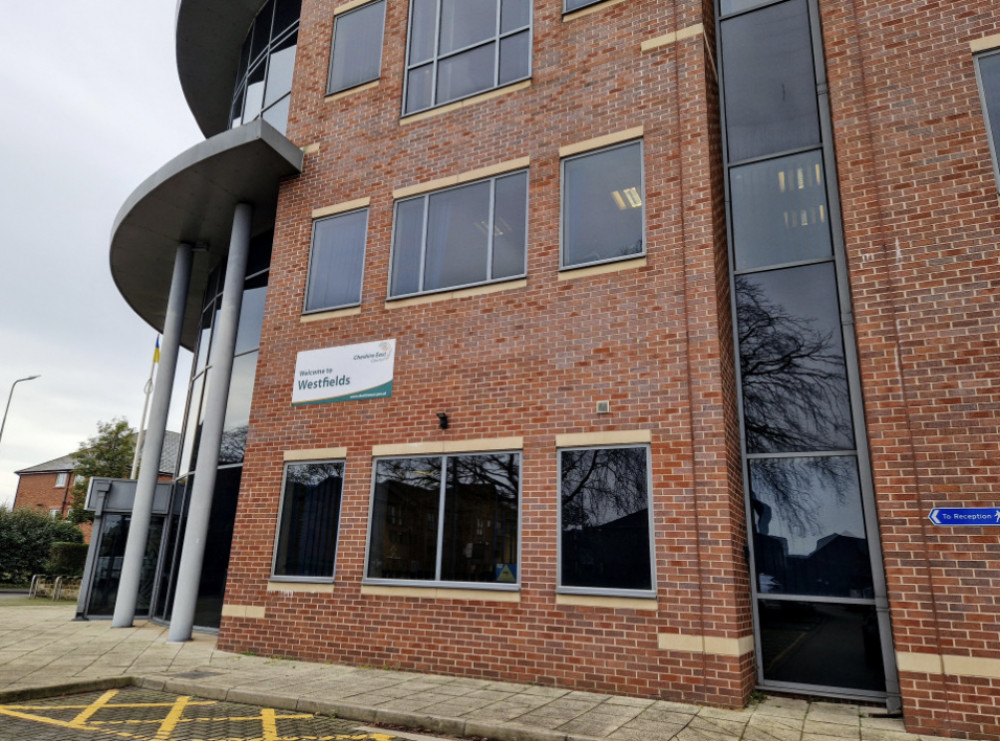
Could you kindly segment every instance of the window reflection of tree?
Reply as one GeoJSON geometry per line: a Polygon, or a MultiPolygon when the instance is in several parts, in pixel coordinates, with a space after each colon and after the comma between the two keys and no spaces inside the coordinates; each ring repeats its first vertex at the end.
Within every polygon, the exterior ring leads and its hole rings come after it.
{"type": "Polygon", "coordinates": [[[245,452],[248,430],[248,425],[241,425],[223,431],[220,445],[219,460],[219,464],[230,464],[243,462],[245,452]]]}
{"type": "Polygon", "coordinates": [[[562,530],[571,530],[609,523],[624,516],[648,509],[645,450],[637,448],[605,448],[601,449],[563,451],[561,459],[561,478],[562,530]]]}
{"type": "Polygon", "coordinates": [[[844,449],[853,448],[853,434],[844,364],[839,337],[814,329],[811,320],[795,317],[765,296],[762,287],[744,276],[735,279],[745,430],[748,452],[759,453],[844,449]]]}
{"type": "Polygon", "coordinates": [[[562,586],[633,589],[651,589],[652,581],[649,551],[648,480],[645,449],[633,447],[562,451],[561,458],[561,571],[562,586]]]}
{"type": "MultiPolygon", "coordinates": [[[[797,316],[766,294],[765,287],[748,276],[738,276],[735,281],[746,442],[748,453],[780,453],[854,449],[854,442],[849,397],[841,340],[834,332],[817,330],[812,319],[797,316]]],[[[752,459],[750,465],[751,504],[761,591],[813,593],[854,591],[820,564],[819,545],[847,527],[864,527],[853,523],[860,516],[856,461],[853,456],[811,456],[807,457],[752,459]],[[801,558],[789,557],[787,542],[770,534],[773,518],[794,538],[816,537],[817,552],[801,558]],[[835,497],[837,504],[831,508],[830,497],[835,497]]],[[[857,557],[841,565],[860,586],[871,583],[862,533],[854,532],[848,540],[857,542],[857,557]]]]}

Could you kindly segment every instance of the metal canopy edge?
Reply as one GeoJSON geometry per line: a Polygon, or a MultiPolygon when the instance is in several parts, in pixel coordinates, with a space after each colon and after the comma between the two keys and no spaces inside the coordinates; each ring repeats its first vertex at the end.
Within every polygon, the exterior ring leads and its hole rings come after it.
{"type": "Polygon", "coordinates": [[[162,331],[176,248],[180,242],[207,249],[207,256],[199,253],[194,261],[182,333],[182,345],[190,349],[196,343],[202,298],[209,274],[228,251],[234,207],[242,201],[254,206],[252,234],[259,234],[273,228],[280,180],[301,173],[304,153],[261,118],[251,123],[217,135],[186,150],[158,170],[137,187],[122,206],[113,224],[110,248],[110,267],[116,286],[130,307],[154,328],[162,331]]]}

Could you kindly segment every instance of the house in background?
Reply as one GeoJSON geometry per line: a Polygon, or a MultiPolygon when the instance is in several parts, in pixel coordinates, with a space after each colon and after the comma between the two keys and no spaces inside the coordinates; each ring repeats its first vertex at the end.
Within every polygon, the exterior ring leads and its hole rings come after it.
{"type": "MultiPolygon", "coordinates": [[[[72,506],[72,493],[77,477],[74,473],[75,461],[72,453],[15,472],[19,478],[13,508],[32,508],[46,511],[53,516],[66,516],[72,506]]],[[[160,459],[159,472],[161,480],[170,480],[175,470],[180,437],[179,433],[167,431],[160,459]]],[[[86,542],[90,540],[90,523],[82,525],[86,542]]]]}

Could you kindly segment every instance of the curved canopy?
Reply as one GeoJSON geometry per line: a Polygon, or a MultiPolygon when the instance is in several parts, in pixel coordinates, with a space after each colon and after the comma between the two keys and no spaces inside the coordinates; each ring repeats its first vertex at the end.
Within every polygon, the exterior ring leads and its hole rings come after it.
{"type": "Polygon", "coordinates": [[[231,102],[236,81],[238,62],[243,44],[253,20],[267,0],[178,0],[176,24],[176,52],[178,72],[183,92],[197,123],[206,137],[212,137],[228,128],[231,102]]]}
{"type": "Polygon", "coordinates": [[[252,235],[273,229],[280,180],[302,172],[303,152],[261,119],[217,135],[193,147],[174,158],[136,188],[119,211],[112,230],[110,258],[112,276],[122,296],[138,315],[158,330],[163,328],[177,244],[188,243],[199,249],[195,257],[185,311],[181,343],[191,350],[197,338],[202,298],[210,271],[227,255],[235,205],[243,201],[253,205],[252,235]]]}

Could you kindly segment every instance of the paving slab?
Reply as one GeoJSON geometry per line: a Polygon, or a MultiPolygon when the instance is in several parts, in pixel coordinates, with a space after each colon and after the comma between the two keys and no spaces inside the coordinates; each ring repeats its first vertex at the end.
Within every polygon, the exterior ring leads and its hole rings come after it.
{"type": "Polygon", "coordinates": [[[0,703],[17,696],[37,697],[94,687],[135,686],[227,701],[246,701],[308,713],[332,714],[367,723],[390,723],[459,736],[477,736],[497,741],[853,741],[926,741],[930,738],[906,734],[901,719],[885,717],[882,708],[784,697],[767,697],[742,710],[708,708],[676,702],[585,692],[550,686],[452,677],[386,669],[326,664],[220,652],[214,635],[196,634],[192,642],[169,643],[166,626],[138,620],[132,628],[114,630],[107,621],[73,621],[74,606],[58,605],[0,607],[0,703]]]}

